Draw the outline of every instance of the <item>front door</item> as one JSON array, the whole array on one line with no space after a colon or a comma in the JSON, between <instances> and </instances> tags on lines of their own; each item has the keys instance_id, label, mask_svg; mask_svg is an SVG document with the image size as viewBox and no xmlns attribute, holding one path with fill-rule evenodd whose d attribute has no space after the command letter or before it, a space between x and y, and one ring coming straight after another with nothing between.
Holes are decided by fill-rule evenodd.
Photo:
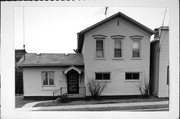
<instances>
[{"instance_id":1,"label":"front door","mask_svg":"<svg viewBox=\"0 0 180 119\"><path fill-rule=\"evenodd\" d=\"M67 74L67 84L68 90L67 88L68 94L78 94L79 92L79 83L78 78L79 80L78 72L74 70L70 70Z\"/></svg>"}]
</instances>

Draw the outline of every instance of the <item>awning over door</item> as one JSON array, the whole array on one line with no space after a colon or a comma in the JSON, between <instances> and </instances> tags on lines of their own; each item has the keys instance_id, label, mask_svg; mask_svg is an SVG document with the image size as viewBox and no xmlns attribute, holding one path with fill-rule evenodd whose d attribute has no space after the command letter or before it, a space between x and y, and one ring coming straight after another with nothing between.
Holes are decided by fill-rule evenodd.
<instances>
[{"instance_id":1,"label":"awning over door","mask_svg":"<svg viewBox=\"0 0 180 119\"><path fill-rule=\"evenodd\" d=\"M70 67L64 70L64 74L67 74L70 70L74 70L78 72L78 74L81 74L82 71L78 68L73 66Z\"/></svg>"}]
</instances>

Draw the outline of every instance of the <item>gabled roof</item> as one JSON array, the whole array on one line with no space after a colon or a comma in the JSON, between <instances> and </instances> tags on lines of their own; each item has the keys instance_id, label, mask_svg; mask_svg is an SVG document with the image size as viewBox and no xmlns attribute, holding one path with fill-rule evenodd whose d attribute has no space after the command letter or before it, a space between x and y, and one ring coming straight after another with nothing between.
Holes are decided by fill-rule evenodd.
<instances>
[{"instance_id":1,"label":"gabled roof","mask_svg":"<svg viewBox=\"0 0 180 119\"><path fill-rule=\"evenodd\" d=\"M82 55L78 53L64 54L52 54L44 53L40 54L32 53L26 53L24 58L24 55L17 64L18 64L18 66L28 67L29 66L70 66L74 65L75 66L83 66L84 64Z\"/></svg>"},{"instance_id":2,"label":"gabled roof","mask_svg":"<svg viewBox=\"0 0 180 119\"><path fill-rule=\"evenodd\" d=\"M151 35L155 32L154 31L140 23L131 18L120 12L119 12L115 14L95 24L81 31L77 34L78 36L78 43L77 52L81 52L84 40L84 34L89 31L95 28L96 28L101 25L117 17L119 17L124 20L133 24L141 29Z\"/></svg>"}]
</instances>

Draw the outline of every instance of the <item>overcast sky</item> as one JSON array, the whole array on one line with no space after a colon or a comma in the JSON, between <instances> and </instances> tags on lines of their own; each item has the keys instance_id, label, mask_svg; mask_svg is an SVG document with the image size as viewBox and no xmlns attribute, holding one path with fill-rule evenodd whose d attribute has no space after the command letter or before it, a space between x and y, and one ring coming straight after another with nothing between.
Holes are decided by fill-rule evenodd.
<instances>
[{"instance_id":1,"label":"overcast sky","mask_svg":"<svg viewBox=\"0 0 180 119\"><path fill-rule=\"evenodd\" d=\"M147 8L143 7L136 8L130 7L131 8L125 7L109 7L107 11L107 16L104 15L105 10L105 6L103 7L24 7L24 18L23 15L23 8L18 6L15 10L15 49L23 49L23 41L26 46L26 51L30 53L74 53L73 49L77 49L77 33L86 28L118 12L122 12L123 13L153 30L161 26L162 24L165 11L165 8L159 8L151 7ZM165 19L164 25L169 25L169 11L167 11Z\"/></svg>"}]
</instances>

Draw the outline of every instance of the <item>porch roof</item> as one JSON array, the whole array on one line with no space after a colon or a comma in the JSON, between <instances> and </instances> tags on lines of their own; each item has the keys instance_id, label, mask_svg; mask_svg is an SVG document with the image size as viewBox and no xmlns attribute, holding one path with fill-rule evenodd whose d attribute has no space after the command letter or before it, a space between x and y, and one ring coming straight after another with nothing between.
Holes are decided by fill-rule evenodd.
<instances>
[{"instance_id":1,"label":"porch roof","mask_svg":"<svg viewBox=\"0 0 180 119\"><path fill-rule=\"evenodd\" d=\"M63 54L47 53L38 54L34 53L26 53L25 56L22 57L17 64L19 66L25 67L36 66L73 66L71 65L76 66L83 66L84 64L83 58L82 54L77 53Z\"/></svg>"}]
</instances>

